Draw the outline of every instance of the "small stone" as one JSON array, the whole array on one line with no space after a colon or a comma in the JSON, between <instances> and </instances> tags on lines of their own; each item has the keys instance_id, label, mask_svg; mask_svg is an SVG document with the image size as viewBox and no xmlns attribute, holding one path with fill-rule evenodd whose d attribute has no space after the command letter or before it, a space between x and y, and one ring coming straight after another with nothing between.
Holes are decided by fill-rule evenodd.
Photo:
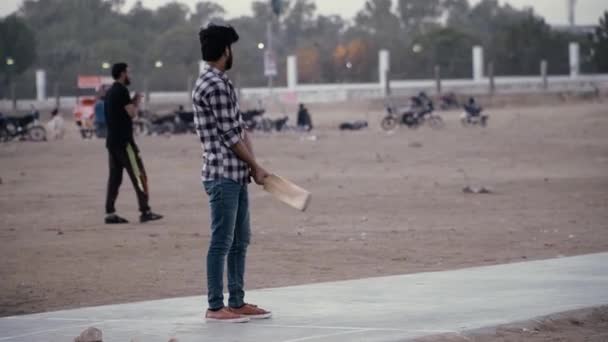
<instances>
[{"instance_id":1,"label":"small stone","mask_svg":"<svg viewBox=\"0 0 608 342\"><path fill-rule=\"evenodd\" d=\"M58 230L57 233L57 235L64 235L64 232L62 230Z\"/></svg>"},{"instance_id":2,"label":"small stone","mask_svg":"<svg viewBox=\"0 0 608 342\"><path fill-rule=\"evenodd\" d=\"M75 338L74 342L94 342L103 341L102 335L102 331L96 328L92 327L85 329L79 336Z\"/></svg>"}]
</instances>

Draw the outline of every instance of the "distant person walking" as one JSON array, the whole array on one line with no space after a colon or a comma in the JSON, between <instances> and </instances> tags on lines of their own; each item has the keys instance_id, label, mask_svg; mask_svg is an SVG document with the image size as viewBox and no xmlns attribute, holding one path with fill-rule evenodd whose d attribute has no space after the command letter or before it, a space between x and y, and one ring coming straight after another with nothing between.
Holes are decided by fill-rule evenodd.
<instances>
[{"instance_id":1,"label":"distant person walking","mask_svg":"<svg viewBox=\"0 0 608 342\"><path fill-rule=\"evenodd\" d=\"M98 138L105 138L107 134L106 120L105 107L105 94L106 90L102 86L94 107L95 123L95 133Z\"/></svg>"},{"instance_id":2,"label":"distant person walking","mask_svg":"<svg viewBox=\"0 0 608 342\"><path fill-rule=\"evenodd\" d=\"M133 126L132 119L137 116L141 96L137 93L132 100L127 88L130 84L127 63L117 63L112 68L112 76L115 82L107 92L104 105L107 123L107 135L106 144L109 154L109 178L107 191L105 224L121 224L129 222L116 214L115 204L122 181L123 169L127 171L137 195L140 213L140 223L162 219L162 216L152 212L148 203L149 198L146 172L136 144L133 137Z\"/></svg>"}]
</instances>

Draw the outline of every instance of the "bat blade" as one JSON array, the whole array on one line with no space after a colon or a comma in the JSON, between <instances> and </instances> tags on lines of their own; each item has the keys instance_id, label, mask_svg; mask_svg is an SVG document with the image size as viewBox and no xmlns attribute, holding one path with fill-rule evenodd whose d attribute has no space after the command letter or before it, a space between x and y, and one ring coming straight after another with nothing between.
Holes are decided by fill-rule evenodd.
<instances>
[{"instance_id":1,"label":"bat blade","mask_svg":"<svg viewBox=\"0 0 608 342\"><path fill-rule=\"evenodd\" d=\"M264 190L280 201L292 207L301 211L305 211L307 208L311 198L311 193L282 177L275 175L270 175L265 179Z\"/></svg>"}]
</instances>

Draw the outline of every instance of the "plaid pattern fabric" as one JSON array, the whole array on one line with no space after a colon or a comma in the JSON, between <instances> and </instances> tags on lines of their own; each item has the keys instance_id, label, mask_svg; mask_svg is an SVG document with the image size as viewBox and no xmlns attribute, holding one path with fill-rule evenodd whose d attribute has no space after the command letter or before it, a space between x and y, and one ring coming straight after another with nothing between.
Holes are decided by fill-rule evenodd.
<instances>
[{"instance_id":1,"label":"plaid pattern fabric","mask_svg":"<svg viewBox=\"0 0 608 342\"><path fill-rule=\"evenodd\" d=\"M202 181L217 180L223 178L231 179L244 185L250 181L249 166L243 161L229 148L242 140L243 126L241 119L241 115L235 90L231 82L225 74L216 68L210 67L200 75L196 82L192 94L195 127L203 148Z\"/></svg>"}]
</instances>

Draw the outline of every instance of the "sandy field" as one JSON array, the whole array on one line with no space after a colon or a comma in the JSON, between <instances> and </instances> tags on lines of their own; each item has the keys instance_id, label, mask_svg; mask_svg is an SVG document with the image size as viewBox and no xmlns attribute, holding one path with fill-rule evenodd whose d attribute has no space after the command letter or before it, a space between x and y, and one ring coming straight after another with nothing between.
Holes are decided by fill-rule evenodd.
<instances>
[{"instance_id":1,"label":"sandy field","mask_svg":"<svg viewBox=\"0 0 608 342\"><path fill-rule=\"evenodd\" d=\"M247 283L249 289L439 270L608 251L608 110L604 103L528 108L505 108L489 112L491 119L489 129L459 127L456 111L443 114L448 127L437 131L424 127L415 131L402 128L391 134L379 131L380 111L370 111L368 107L312 113L319 127L315 140L295 134L254 135L257 156L269 170L289 178L313 192L313 202L305 214L281 205L253 185L250 193L254 236L249 252ZM152 208L167 217L158 223L111 226L103 225L107 159L103 141L81 141L74 131L63 140L39 144L23 142L0 144L0 316L205 293L205 258L209 235L207 199L199 182L201 149L195 136L142 137L138 140L150 179ZM120 213L135 223L138 217L134 192L126 177L117 206ZM370 130L343 134L332 127L343 118L370 120ZM464 194L461 189L467 185L489 187L495 193L487 195Z\"/></svg>"}]
</instances>

